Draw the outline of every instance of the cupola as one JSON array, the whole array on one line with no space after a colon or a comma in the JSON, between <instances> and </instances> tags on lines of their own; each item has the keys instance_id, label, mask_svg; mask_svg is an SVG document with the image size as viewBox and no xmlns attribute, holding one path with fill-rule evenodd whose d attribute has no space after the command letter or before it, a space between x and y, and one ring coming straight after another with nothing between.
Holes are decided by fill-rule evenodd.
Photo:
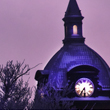
<instances>
[{"instance_id":1,"label":"cupola","mask_svg":"<svg viewBox=\"0 0 110 110\"><path fill-rule=\"evenodd\" d=\"M82 21L84 17L83 17L79 8L77 4L76 0L70 0L67 10L66 10L64 18L63 17L65 32L65 39L62 41L65 43L63 44L72 42L77 43L84 43L84 40L82 32Z\"/></svg>"}]
</instances>

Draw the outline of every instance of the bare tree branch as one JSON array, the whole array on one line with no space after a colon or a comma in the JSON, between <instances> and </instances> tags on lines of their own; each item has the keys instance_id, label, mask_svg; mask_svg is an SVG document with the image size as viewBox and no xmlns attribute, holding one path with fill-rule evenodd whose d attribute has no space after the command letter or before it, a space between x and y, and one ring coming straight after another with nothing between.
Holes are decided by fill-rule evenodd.
<instances>
[{"instance_id":1,"label":"bare tree branch","mask_svg":"<svg viewBox=\"0 0 110 110\"><path fill-rule=\"evenodd\" d=\"M95 102L94 104L90 110L93 110L95 105L97 104Z\"/></svg>"},{"instance_id":2,"label":"bare tree branch","mask_svg":"<svg viewBox=\"0 0 110 110\"><path fill-rule=\"evenodd\" d=\"M14 108L21 109L25 109L23 108L28 107L29 101L32 95L32 90L28 85L28 81L29 79L24 83L22 76L27 75L29 75L29 71L34 68L38 66L39 64L31 68L28 67L30 66L25 64L23 67L23 65L25 60L21 63L20 64L17 60L16 64L13 64L13 61L9 61L7 62L5 67L1 66L0 67L0 83L1 81L0 89L3 89L1 90L0 91L0 109L16 109Z\"/></svg>"}]
</instances>

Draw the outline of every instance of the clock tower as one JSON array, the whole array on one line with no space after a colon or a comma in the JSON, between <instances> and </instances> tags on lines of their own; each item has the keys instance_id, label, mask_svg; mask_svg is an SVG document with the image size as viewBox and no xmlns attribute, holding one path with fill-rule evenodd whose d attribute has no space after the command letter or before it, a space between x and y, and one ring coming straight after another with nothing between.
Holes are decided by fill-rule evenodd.
<instances>
[{"instance_id":1,"label":"clock tower","mask_svg":"<svg viewBox=\"0 0 110 110\"><path fill-rule=\"evenodd\" d=\"M70 0L64 17L63 19L64 23L64 27L65 35L63 42L63 46L50 60L45 67L44 70L38 70L36 73L35 78L38 82L38 89L41 82L42 83L46 84L48 82L50 83L52 87L56 90L61 90L65 89L66 85L67 86L73 85L72 86L73 91L72 91L68 94L68 98L64 99L66 98L64 96L63 100L74 101L76 102L76 105L83 102L98 102L99 106L102 102L110 102L110 69L106 62L104 60L100 55L85 44L85 38L83 37L82 26L82 21L84 17L83 17L76 1L77 0Z\"/></svg>"}]
</instances>

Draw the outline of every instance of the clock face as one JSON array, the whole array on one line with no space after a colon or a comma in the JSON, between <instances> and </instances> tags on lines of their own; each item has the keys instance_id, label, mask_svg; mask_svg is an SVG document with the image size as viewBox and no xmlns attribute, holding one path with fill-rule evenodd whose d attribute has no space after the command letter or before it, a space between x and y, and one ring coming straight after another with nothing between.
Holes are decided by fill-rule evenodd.
<instances>
[{"instance_id":1,"label":"clock face","mask_svg":"<svg viewBox=\"0 0 110 110\"><path fill-rule=\"evenodd\" d=\"M89 97L93 94L94 90L94 85L92 81L90 79L86 78L80 78L80 79L76 81L75 87L75 91L78 96L83 97Z\"/></svg>"}]
</instances>

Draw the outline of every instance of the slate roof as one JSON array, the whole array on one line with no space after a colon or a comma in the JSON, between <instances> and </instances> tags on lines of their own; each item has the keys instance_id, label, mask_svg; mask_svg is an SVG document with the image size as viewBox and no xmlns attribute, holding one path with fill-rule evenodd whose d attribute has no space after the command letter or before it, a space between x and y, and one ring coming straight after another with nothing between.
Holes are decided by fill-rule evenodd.
<instances>
[{"instance_id":1,"label":"slate roof","mask_svg":"<svg viewBox=\"0 0 110 110\"><path fill-rule=\"evenodd\" d=\"M50 72L49 76L52 81L53 77L55 78L55 76L58 77L59 72L63 71L62 72L65 76L63 77L66 77L66 74L68 72L72 69L78 66L83 65L87 65L92 66L98 69L99 71L99 80L100 84L104 87L102 88L106 88L110 87L110 71L109 67L100 55L98 54L93 50L86 45L87 44L81 43L74 43L70 45L66 45L61 48L51 59L46 66L44 70L49 70ZM66 82L66 78L65 79L65 84Z\"/></svg>"}]
</instances>

